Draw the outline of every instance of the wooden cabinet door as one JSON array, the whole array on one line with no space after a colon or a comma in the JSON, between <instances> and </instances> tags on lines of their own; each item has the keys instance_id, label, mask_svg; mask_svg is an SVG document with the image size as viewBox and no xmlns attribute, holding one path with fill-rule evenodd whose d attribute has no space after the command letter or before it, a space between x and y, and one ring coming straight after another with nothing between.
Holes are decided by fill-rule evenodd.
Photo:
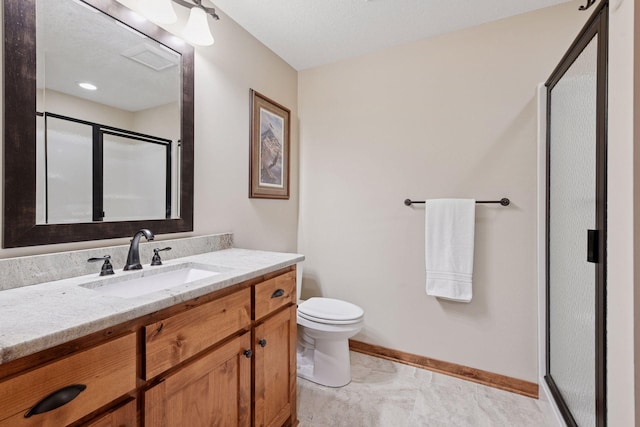
<instances>
[{"instance_id":1,"label":"wooden cabinet door","mask_svg":"<svg viewBox=\"0 0 640 427\"><path fill-rule=\"evenodd\" d=\"M169 427L250 426L251 416L251 355L244 352L250 349L250 334L247 333L236 338L219 348L188 364L178 371L166 377L163 381L146 391L144 395L144 425L152 427Z\"/></svg>"},{"instance_id":2,"label":"wooden cabinet door","mask_svg":"<svg viewBox=\"0 0 640 427\"><path fill-rule=\"evenodd\" d=\"M255 328L254 339L254 372L255 380L254 413L256 427L269 426L282 426L287 420L296 421L296 348L296 306L291 306L270 318Z\"/></svg>"},{"instance_id":3,"label":"wooden cabinet door","mask_svg":"<svg viewBox=\"0 0 640 427\"><path fill-rule=\"evenodd\" d=\"M133 399L102 416L86 424L86 427L137 427L137 415L136 400Z\"/></svg>"}]
</instances>

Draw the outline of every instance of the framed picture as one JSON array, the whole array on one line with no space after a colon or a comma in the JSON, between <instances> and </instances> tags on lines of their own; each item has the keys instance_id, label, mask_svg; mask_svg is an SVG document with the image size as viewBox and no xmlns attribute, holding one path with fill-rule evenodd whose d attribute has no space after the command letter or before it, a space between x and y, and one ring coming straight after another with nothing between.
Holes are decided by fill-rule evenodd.
<instances>
[{"instance_id":1,"label":"framed picture","mask_svg":"<svg viewBox=\"0 0 640 427\"><path fill-rule=\"evenodd\" d=\"M249 197L254 198L289 199L289 162L290 140L290 110L251 89L251 129Z\"/></svg>"}]
</instances>

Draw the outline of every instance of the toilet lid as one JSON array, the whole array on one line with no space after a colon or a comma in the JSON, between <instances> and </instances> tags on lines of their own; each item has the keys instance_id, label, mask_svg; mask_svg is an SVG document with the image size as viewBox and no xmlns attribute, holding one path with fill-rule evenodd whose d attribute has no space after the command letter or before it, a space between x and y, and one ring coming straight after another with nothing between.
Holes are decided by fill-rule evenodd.
<instances>
[{"instance_id":1,"label":"toilet lid","mask_svg":"<svg viewBox=\"0 0 640 427\"><path fill-rule=\"evenodd\" d=\"M362 318L364 314L363 309L354 304L349 303L344 301L330 298L324 298L314 297L305 301L298 306L298 313L304 317L312 319L313 318L320 320L341 322L358 320Z\"/></svg>"}]
</instances>

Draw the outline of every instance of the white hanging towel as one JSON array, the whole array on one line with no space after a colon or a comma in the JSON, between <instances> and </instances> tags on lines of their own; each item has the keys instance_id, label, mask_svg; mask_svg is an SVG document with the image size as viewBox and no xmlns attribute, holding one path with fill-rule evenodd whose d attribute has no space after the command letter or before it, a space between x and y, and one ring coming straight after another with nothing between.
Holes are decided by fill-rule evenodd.
<instances>
[{"instance_id":1,"label":"white hanging towel","mask_svg":"<svg viewBox=\"0 0 640 427\"><path fill-rule=\"evenodd\" d=\"M426 201L425 241L426 273L427 278L426 291L428 295L464 302L470 302L472 298L472 284L475 220L475 199L433 199Z\"/></svg>"}]
</instances>

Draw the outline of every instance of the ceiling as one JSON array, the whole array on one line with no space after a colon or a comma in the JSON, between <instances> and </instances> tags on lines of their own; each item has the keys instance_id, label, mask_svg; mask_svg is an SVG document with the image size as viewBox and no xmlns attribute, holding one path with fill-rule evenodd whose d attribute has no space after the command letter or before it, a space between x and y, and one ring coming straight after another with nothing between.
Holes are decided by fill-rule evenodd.
<instances>
[{"instance_id":1,"label":"ceiling","mask_svg":"<svg viewBox=\"0 0 640 427\"><path fill-rule=\"evenodd\" d=\"M342 60L469 27L569 1L563 0L439 0L303 0L214 0L217 7L297 70L302 70Z\"/></svg>"},{"instance_id":2,"label":"ceiling","mask_svg":"<svg viewBox=\"0 0 640 427\"><path fill-rule=\"evenodd\" d=\"M37 67L37 89L44 88L127 111L134 112L180 101L181 85L180 55L174 52L91 7L74 0L55 1L38 0L36 25ZM95 91L87 91L77 86L78 82L90 82L99 88ZM48 109L46 104L38 107Z\"/></svg>"}]
</instances>

